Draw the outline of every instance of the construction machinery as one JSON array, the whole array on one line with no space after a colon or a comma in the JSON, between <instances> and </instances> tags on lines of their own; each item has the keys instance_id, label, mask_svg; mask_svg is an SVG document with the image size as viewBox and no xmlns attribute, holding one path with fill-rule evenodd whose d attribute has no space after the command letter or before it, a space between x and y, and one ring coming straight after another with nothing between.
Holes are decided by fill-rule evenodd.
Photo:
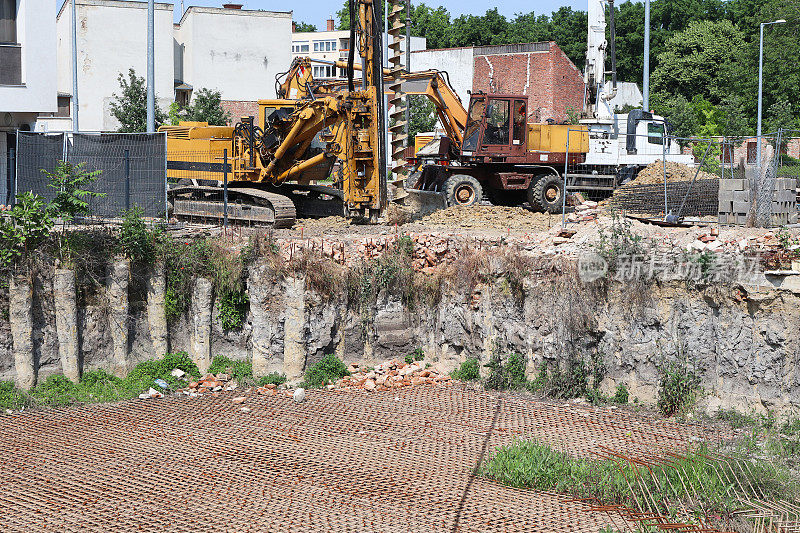
<instances>
[{"instance_id":1,"label":"construction machinery","mask_svg":"<svg viewBox=\"0 0 800 533\"><path fill-rule=\"evenodd\" d=\"M168 138L168 176L178 183L169 192L173 216L220 219L226 214L229 219L288 227L293 224L298 210L305 215L341 214L375 222L387 203L385 124L383 120L383 88L381 64L381 24L380 3L364 0L352 0L351 5L351 51L347 62L348 86L343 90L313 99L283 98L259 101L258 117L246 117L232 128L193 123L162 127ZM326 178L337 159L345 163L340 167L340 187L314 186L313 181ZM359 89L354 86L354 51L357 46L364 69ZM330 206L320 207L327 200Z\"/></svg>"}]
</instances>

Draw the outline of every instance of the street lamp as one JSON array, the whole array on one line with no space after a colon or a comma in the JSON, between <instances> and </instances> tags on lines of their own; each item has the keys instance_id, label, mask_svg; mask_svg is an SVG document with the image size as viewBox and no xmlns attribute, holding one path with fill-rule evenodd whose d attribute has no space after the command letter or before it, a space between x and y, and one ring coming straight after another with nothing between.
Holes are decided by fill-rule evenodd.
<instances>
[{"instance_id":1,"label":"street lamp","mask_svg":"<svg viewBox=\"0 0 800 533\"><path fill-rule=\"evenodd\" d=\"M757 159L756 164L760 172L761 166L762 122L762 99L763 57L763 45L764 27L768 25L775 24L785 23L786 19L780 19L775 21L763 23L760 24L760 40L759 63L758 92L757 130Z\"/></svg>"}]
</instances>

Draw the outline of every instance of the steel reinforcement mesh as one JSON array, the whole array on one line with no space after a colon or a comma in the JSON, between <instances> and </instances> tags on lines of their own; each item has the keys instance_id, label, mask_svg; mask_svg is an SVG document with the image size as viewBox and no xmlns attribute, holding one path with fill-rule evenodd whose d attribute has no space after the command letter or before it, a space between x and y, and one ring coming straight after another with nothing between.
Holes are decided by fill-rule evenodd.
<instances>
[{"instance_id":1,"label":"steel reinforcement mesh","mask_svg":"<svg viewBox=\"0 0 800 533\"><path fill-rule=\"evenodd\" d=\"M0 529L5 532L56 531L352 531L597 532L608 524L621 531L629 528L618 518L555 494L509 488L474 475L475 464L491 455L493 449L519 438L537 438L578 456L589 456L603 446L632 453L664 447L682 447L699 438L716 438L693 426L649 420L625 411L538 402L519 397L490 394L453 386L424 385L395 392L311 391L301 405L286 396L248 396L245 413L227 397L176 397L67 408L43 409L0 417L0 463L4 476L0 499Z\"/></svg>"},{"instance_id":2,"label":"steel reinforcement mesh","mask_svg":"<svg viewBox=\"0 0 800 533\"><path fill-rule=\"evenodd\" d=\"M719 180L713 179L704 179L693 182L668 182L666 194L667 198L667 209L674 214L691 217L696 216L716 216L719 211ZM610 207L626 212L646 214L659 214L664 213L665 203L665 192L664 183L659 184L626 185L616 190L609 201Z\"/></svg>"}]
</instances>

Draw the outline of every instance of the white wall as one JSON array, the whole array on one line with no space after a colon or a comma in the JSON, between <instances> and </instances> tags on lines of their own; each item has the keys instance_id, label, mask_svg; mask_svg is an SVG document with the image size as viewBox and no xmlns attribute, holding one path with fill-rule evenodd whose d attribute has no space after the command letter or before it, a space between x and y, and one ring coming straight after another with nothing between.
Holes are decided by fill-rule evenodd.
<instances>
[{"instance_id":1,"label":"white wall","mask_svg":"<svg viewBox=\"0 0 800 533\"><path fill-rule=\"evenodd\" d=\"M177 42L184 45L184 63L183 81L193 86L194 93L203 88L220 91L224 100L240 100L251 101L275 97L275 75L289 68L291 57L291 13L190 7L185 13L175 37Z\"/></svg>"},{"instance_id":2,"label":"white wall","mask_svg":"<svg viewBox=\"0 0 800 533\"><path fill-rule=\"evenodd\" d=\"M78 32L78 60L79 126L82 131L115 130L120 126L110 112L110 104L114 93L121 93L118 76L121 72L127 77L128 69L133 68L138 76L147 77L147 2L111 0L77 0ZM173 4L157 3L155 7L155 88L158 105L165 111L174 98ZM58 46L58 91L72 94L71 35L71 0L67 0L59 13L57 22Z\"/></svg>"},{"instance_id":3,"label":"white wall","mask_svg":"<svg viewBox=\"0 0 800 533\"><path fill-rule=\"evenodd\" d=\"M57 111L56 68L55 3L51 1L35 0L18 0L17 38L22 47L22 86L0 86L0 112L22 113L53 112ZM20 124L18 120L14 118L15 126ZM0 156L5 157L4 152Z\"/></svg>"},{"instance_id":4,"label":"white wall","mask_svg":"<svg viewBox=\"0 0 800 533\"><path fill-rule=\"evenodd\" d=\"M411 54L411 71L418 71L434 69L447 72L452 86L461 99L465 109L469 104L469 96L468 91L472 91L473 81L473 51L472 47L460 48L418 51Z\"/></svg>"}]
</instances>

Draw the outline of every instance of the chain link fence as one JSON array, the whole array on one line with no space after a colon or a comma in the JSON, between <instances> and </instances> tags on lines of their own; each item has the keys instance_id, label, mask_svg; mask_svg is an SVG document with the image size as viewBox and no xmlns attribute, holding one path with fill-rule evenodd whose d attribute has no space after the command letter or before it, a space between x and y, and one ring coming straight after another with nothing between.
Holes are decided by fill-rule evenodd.
<instances>
[{"instance_id":1,"label":"chain link fence","mask_svg":"<svg viewBox=\"0 0 800 533\"><path fill-rule=\"evenodd\" d=\"M800 132L782 131L762 137L762 162L757 165L757 140L753 138L682 138L664 134L660 125L647 124L647 133L610 135L607 131L590 131L588 151L584 157L567 148L563 169L564 187L567 193L580 192L589 199L606 202L609 207L624 212L651 216L674 222L682 218L698 218L728 224L743 224L766 227L786 225L797 221L797 190L800 177L800 159L789 154L800 151ZM564 211L566 215L567 205L565 196Z\"/></svg>"},{"instance_id":2,"label":"chain link fence","mask_svg":"<svg viewBox=\"0 0 800 533\"><path fill-rule=\"evenodd\" d=\"M83 164L86 172L100 171L97 179L86 188L104 196L89 198L90 212L88 218L106 219L119 217L123 211L135 207L141 208L144 216L150 218L164 218L167 214L166 181L166 139L163 133L148 134L114 133L68 133L48 134L19 132L17 145L15 196L29 191L51 200L58 192L49 185L49 180L45 172L52 172L61 160L75 165Z\"/></svg>"}]
</instances>

